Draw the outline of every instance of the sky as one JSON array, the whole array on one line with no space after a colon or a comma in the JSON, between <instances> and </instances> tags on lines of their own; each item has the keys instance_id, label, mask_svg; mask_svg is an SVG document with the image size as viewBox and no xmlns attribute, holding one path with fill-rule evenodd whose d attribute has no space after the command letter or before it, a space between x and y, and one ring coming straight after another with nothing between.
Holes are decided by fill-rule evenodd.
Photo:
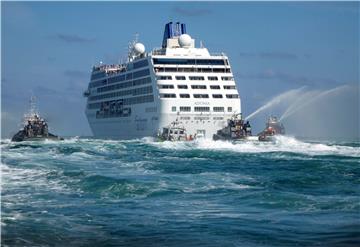
<instances>
[{"instance_id":1,"label":"sky","mask_svg":"<svg viewBox=\"0 0 360 247\"><path fill-rule=\"evenodd\" d=\"M116 63L125 57L128 42L134 39L136 32L148 51L161 46L164 26L168 21L179 21L187 24L187 31L196 41L198 46L200 39L211 52L224 52L228 55L241 98L243 115L248 115L278 95L288 91L301 88L305 92L321 92L345 86L345 90L330 94L301 108L284 122L289 134L299 136L318 135L319 137L330 136L352 138L359 138L359 2L1 2L1 136L7 138L19 130L22 116L29 108L29 99L32 93L37 96L39 112L49 121L50 130L62 136L90 136L91 132L84 113L86 99L82 95L89 82L91 67L101 61L105 63ZM275 106L251 119L254 129L260 131L264 124L265 118L271 114L281 115L293 102L291 98L281 103L283 108ZM306 120L307 126L318 126L318 131L314 127L311 133L304 131L299 123Z\"/></svg>"}]
</instances>

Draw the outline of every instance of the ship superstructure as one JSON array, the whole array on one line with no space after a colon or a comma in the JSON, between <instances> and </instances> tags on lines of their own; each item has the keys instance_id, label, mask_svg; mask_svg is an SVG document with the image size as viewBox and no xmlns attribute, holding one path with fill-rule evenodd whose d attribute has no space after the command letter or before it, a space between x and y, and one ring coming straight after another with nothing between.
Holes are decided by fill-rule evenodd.
<instances>
[{"instance_id":1,"label":"ship superstructure","mask_svg":"<svg viewBox=\"0 0 360 247\"><path fill-rule=\"evenodd\" d=\"M122 139L140 138L146 136L156 136L159 130L175 121L181 121L184 125L188 134L211 138L217 131L225 126L232 115L241 113L241 104L239 95L228 58L224 53L218 54L211 54L203 45L195 48L195 41L187 34L185 24L179 22L175 23L170 22L165 25L162 47L146 53L144 45L136 41L131 44L127 62L122 64L106 65L102 64L93 67L91 78L88 88L83 94L87 98L86 113L91 129L95 137Z\"/></svg>"}]
</instances>

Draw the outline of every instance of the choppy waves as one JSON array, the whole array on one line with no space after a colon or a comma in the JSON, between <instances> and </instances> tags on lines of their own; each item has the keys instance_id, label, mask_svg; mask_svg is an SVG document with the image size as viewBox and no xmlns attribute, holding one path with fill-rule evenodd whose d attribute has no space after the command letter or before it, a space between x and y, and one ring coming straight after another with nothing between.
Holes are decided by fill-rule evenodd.
<instances>
[{"instance_id":1,"label":"choppy waves","mask_svg":"<svg viewBox=\"0 0 360 247\"><path fill-rule=\"evenodd\" d=\"M54 241L59 245L133 246L296 246L355 246L359 241L360 148L359 143L304 142L291 137L282 137L271 143L247 142L237 143L203 140L191 142L156 142L151 138L123 141L74 138L59 141L12 143L8 140L2 140L2 193L2 238L5 245L14 246L53 245Z\"/></svg>"}]
</instances>

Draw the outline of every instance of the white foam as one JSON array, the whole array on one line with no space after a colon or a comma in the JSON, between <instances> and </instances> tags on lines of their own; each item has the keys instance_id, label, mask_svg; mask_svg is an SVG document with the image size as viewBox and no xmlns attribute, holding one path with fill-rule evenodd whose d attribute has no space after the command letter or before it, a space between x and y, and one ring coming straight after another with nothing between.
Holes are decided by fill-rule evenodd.
<instances>
[{"instance_id":1,"label":"white foam","mask_svg":"<svg viewBox=\"0 0 360 247\"><path fill-rule=\"evenodd\" d=\"M216 141L205 139L201 139L191 142L163 142L153 143L151 144L165 149L186 150L198 149L203 150L211 150L230 151L242 153L259 153L282 152L298 153L312 155L340 155L354 157L360 157L360 147L353 147L337 145L333 145L318 143L303 142L293 137L285 136L277 136L274 142L247 141L235 143L227 141Z\"/></svg>"}]
</instances>

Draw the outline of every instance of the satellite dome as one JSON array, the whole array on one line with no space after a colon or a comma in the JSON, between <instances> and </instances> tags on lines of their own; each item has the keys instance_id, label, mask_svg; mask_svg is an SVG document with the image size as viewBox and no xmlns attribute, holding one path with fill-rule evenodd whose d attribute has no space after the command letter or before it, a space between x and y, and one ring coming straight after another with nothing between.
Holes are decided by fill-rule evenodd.
<instances>
[{"instance_id":1,"label":"satellite dome","mask_svg":"<svg viewBox=\"0 0 360 247\"><path fill-rule=\"evenodd\" d=\"M143 54L145 51L145 46L141 43L136 43L134 46L134 51L138 54Z\"/></svg>"},{"instance_id":2,"label":"satellite dome","mask_svg":"<svg viewBox=\"0 0 360 247\"><path fill-rule=\"evenodd\" d=\"M191 41L192 41L191 37L187 34L182 34L179 38L178 40L181 47L190 47L191 45Z\"/></svg>"}]
</instances>

